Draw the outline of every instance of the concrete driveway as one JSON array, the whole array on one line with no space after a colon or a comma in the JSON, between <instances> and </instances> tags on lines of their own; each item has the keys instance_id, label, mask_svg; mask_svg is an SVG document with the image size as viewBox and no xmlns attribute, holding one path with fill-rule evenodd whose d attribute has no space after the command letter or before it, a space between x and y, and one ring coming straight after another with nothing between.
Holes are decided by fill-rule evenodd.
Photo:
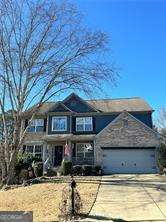
<instances>
[{"instance_id":1,"label":"concrete driveway","mask_svg":"<svg viewBox=\"0 0 166 222\"><path fill-rule=\"evenodd\" d=\"M94 205L87 220L88 221L131 221L148 222L146 221L157 222L166 221L166 177L158 175L113 175L111 176L103 176L95 204ZM123 220L117 220L121 218Z\"/></svg>"}]
</instances>

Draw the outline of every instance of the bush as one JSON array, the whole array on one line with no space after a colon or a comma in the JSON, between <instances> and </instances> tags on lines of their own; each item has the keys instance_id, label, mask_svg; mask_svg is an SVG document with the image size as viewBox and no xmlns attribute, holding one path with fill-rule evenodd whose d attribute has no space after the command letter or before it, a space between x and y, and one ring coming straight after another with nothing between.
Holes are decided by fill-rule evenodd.
<instances>
[{"instance_id":1,"label":"bush","mask_svg":"<svg viewBox=\"0 0 166 222\"><path fill-rule=\"evenodd\" d=\"M22 169L19 174L19 183L24 183L22 182L28 179L28 170L24 169Z\"/></svg>"},{"instance_id":2,"label":"bush","mask_svg":"<svg viewBox=\"0 0 166 222\"><path fill-rule=\"evenodd\" d=\"M72 172L75 176L76 175L82 175L82 166L80 165L75 165L74 167L73 165Z\"/></svg>"},{"instance_id":3,"label":"bush","mask_svg":"<svg viewBox=\"0 0 166 222\"><path fill-rule=\"evenodd\" d=\"M43 163L41 162L36 162L36 164L35 162L33 166L34 172L36 177L41 177L43 174Z\"/></svg>"},{"instance_id":4,"label":"bush","mask_svg":"<svg viewBox=\"0 0 166 222\"><path fill-rule=\"evenodd\" d=\"M158 154L158 159L157 157L158 163L158 167L160 172L163 173L163 169L166 168L166 144L163 144L163 142L160 146Z\"/></svg>"},{"instance_id":5,"label":"bush","mask_svg":"<svg viewBox=\"0 0 166 222\"><path fill-rule=\"evenodd\" d=\"M61 169L62 175L69 175L71 172L72 166L72 162L70 161L63 160L61 165Z\"/></svg>"},{"instance_id":6,"label":"bush","mask_svg":"<svg viewBox=\"0 0 166 222\"><path fill-rule=\"evenodd\" d=\"M89 176L87 175L92 175L93 171L93 166L89 165L83 165L82 168L83 175Z\"/></svg>"},{"instance_id":7,"label":"bush","mask_svg":"<svg viewBox=\"0 0 166 222\"><path fill-rule=\"evenodd\" d=\"M17 158L16 166L16 170L18 173L22 170L20 169L27 169L32 166L33 161L34 163L37 162L41 162L42 160L41 158L34 156L32 155L34 154L28 153L24 152L26 153L18 153Z\"/></svg>"},{"instance_id":8,"label":"bush","mask_svg":"<svg viewBox=\"0 0 166 222\"><path fill-rule=\"evenodd\" d=\"M57 172L56 172L51 169L47 169L46 176L51 177L58 175L57 174Z\"/></svg>"},{"instance_id":9,"label":"bush","mask_svg":"<svg viewBox=\"0 0 166 222\"><path fill-rule=\"evenodd\" d=\"M95 167L94 165L94 171L95 175L100 175L101 171L101 166L100 165L96 165Z\"/></svg>"},{"instance_id":10,"label":"bush","mask_svg":"<svg viewBox=\"0 0 166 222\"><path fill-rule=\"evenodd\" d=\"M15 165L16 171L18 174L19 174L22 169L28 169L29 166L30 168L30 161L32 157L32 154L24 153L18 153L17 158L16 167Z\"/></svg>"}]
</instances>

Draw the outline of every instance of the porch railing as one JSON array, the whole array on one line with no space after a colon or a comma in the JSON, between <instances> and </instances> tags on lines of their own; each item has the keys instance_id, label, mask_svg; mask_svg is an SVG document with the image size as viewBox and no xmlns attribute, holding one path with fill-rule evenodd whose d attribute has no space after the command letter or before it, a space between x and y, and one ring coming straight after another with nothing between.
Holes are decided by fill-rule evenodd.
<instances>
[{"instance_id":1,"label":"porch railing","mask_svg":"<svg viewBox=\"0 0 166 222\"><path fill-rule=\"evenodd\" d=\"M80 157L72 157L72 161L73 165L94 165L94 157L78 158Z\"/></svg>"}]
</instances>

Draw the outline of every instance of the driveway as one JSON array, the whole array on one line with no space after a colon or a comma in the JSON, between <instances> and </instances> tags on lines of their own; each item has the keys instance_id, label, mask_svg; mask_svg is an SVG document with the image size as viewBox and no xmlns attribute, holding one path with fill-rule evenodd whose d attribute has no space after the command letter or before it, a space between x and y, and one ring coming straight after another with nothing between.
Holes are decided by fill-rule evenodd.
<instances>
[{"instance_id":1,"label":"driveway","mask_svg":"<svg viewBox=\"0 0 166 222\"><path fill-rule=\"evenodd\" d=\"M103 176L102 180L97 197L96 201L91 211L89 216L85 221L133 221L146 222L150 221L153 222L157 222L166 221L166 177L158 175L114 175L110 176Z\"/></svg>"}]
</instances>

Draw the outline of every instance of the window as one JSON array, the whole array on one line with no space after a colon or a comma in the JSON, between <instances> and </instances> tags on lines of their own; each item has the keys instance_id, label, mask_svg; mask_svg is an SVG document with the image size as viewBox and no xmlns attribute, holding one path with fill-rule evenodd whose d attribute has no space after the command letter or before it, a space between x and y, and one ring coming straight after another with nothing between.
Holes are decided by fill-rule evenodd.
<instances>
[{"instance_id":1,"label":"window","mask_svg":"<svg viewBox=\"0 0 166 222\"><path fill-rule=\"evenodd\" d=\"M66 131L67 129L67 117L63 116L59 116L57 117L52 117L52 131Z\"/></svg>"},{"instance_id":2,"label":"window","mask_svg":"<svg viewBox=\"0 0 166 222\"><path fill-rule=\"evenodd\" d=\"M76 120L76 131L92 131L93 129L92 117L77 117Z\"/></svg>"},{"instance_id":3,"label":"window","mask_svg":"<svg viewBox=\"0 0 166 222\"><path fill-rule=\"evenodd\" d=\"M29 145L27 146L26 147L26 152L31 153L33 153L33 147L35 146L31 145L33 146Z\"/></svg>"},{"instance_id":4,"label":"window","mask_svg":"<svg viewBox=\"0 0 166 222\"><path fill-rule=\"evenodd\" d=\"M79 159L92 158L93 156L93 145L90 143L77 143L76 146L76 155L77 159Z\"/></svg>"},{"instance_id":5,"label":"window","mask_svg":"<svg viewBox=\"0 0 166 222\"><path fill-rule=\"evenodd\" d=\"M27 131L30 132L43 132L44 130L44 119L35 119L31 121L30 126L29 126Z\"/></svg>"},{"instance_id":6,"label":"window","mask_svg":"<svg viewBox=\"0 0 166 222\"><path fill-rule=\"evenodd\" d=\"M29 153L33 154L33 156L38 157L41 159L42 159L42 155L43 147L42 145L27 145L25 150L28 154Z\"/></svg>"}]
</instances>

